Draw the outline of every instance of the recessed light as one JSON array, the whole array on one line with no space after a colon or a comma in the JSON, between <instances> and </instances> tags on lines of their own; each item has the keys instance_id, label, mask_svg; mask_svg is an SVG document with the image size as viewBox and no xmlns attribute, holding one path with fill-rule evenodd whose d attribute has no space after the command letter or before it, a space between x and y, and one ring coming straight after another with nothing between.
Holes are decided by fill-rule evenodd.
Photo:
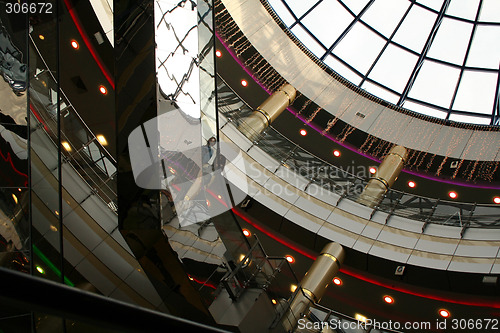
<instances>
[{"instance_id":1,"label":"recessed light","mask_svg":"<svg viewBox=\"0 0 500 333\"><path fill-rule=\"evenodd\" d=\"M377 171L378 170L374 167L370 167L369 170L369 171L371 174L375 174Z\"/></svg>"},{"instance_id":2,"label":"recessed light","mask_svg":"<svg viewBox=\"0 0 500 333\"><path fill-rule=\"evenodd\" d=\"M272 304L276 305L277 303L278 302L274 299L272 299Z\"/></svg>"},{"instance_id":3,"label":"recessed light","mask_svg":"<svg viewBox=\"0 0 500 333\"><path fill-rule=\"evenodd\" d=\"M216 50L215 54L217 55L215 56L219 58L222 57L222 52L220 50Z\"/></svg>"},{"instance_id":4,"label":"recessed light","mask_svg":"<svg viewBox=\"0 0 500 333\"><path fill-rule=\"evenodd\" d=\"M300 135L305 136L307 135L307 131L304 129L302 129L299 131Z\"/></svg>"},{"instance_id":5,"label":"recessed light","mask_svg":"<svg viewBox=\"0 0 500 333\"><path fill-rule=\"evenodd\" d=\"M290 263L294 263L295 262L295 258L294 260L293 256L289 255L286 255L285 257L288 262Z\"/></svg>"},{"instance_id":6,"label":"recessed light","mask_svg":"<svg viewBox=\"0 0 500 333\"><path fill-rule=\"evenodd\" d=\"M75 49L79 49L79 44L76 40L72 40L71 42L71 46Z\"/></svg>"},{"instance_id":7,"label":"recessed light","mask_svg":"<svg viewBox=\"0 0 500 333\"><path fill-rule=\"evenodd\" d=\"M108 94L107 93L107 88L105 86L101 85L100 84L99 89L100 93L104 95Z\"/></svg>"},{"instance_id":8,"label":"recessed light","mask_svg":"<svg viewBox=\"0 0 500 333\"><path fill-rule=\"evenodd\" d=\"M12 197L16 205L17 203L18 205L18 199L16 195L14 194L12 194Z\"/></svg>"},{"instance_id":9,"label":"recessed light","mask_svg":"<svg viewBox=\"0 0 500 333\"><path fill-rule=\"evenodd\" d=\"M394 303L394 299L390 296L386 295L387 296L383 296L385 297L383 298L386 303L388 304L392 304Z\"/></svg>"},{"instance_id":10,"label":"recessed light","mask_svg":"<svg viewBox=\"0 0 500 333\"><path fill-rule=\"evenodd\" d=\"M493 202L496 204L500 204L500 197L497 196L493 198Z\"/></svg>"},{"instance_id":11,"label":"recessed light","mask_svg":"<svg viewBox=\"0 0 500 333\"><path fill-rule=\"evenodd\" d=\"M251 236L251 232L247 229L242 229L242 231L244 235L244 236L249 237Z\"/></svg>"},{"instance_id":12,"label":"recessed light","mask_svg":"<svg viewBox=\"0 0 500 333\"><path fill-rule=\"evenodd\" d=\"M333 154L335 157L340 157L341 155L340 151L336 150L335 151L334 149Z\"/></svg>"},{"instance_id":13,"label":"recessed light","mask_svg":"<svg viewBox=\"0 0 500 333\"><path fill-rule=\"evenodd\" d=\"M45 39L44 35L41 34L38 36L40 40L44 40Z\"/></svg>"},{"instance_id":14,"label":"recessed light","mask_svg":"<svg viewBox=\"0 0 500 333\"><path fill-rule=\"evenodd\" d=\"M444 309L440 309L439 311L439 315L444 318L446 318L450 317L450 312L448 310Z\"/></svg>"},{"instance_id":15,"label":"recessed light","mask_svg":"<svg viewBox=\"0 0 500 333\"><path fill-rule=\"evenodd\" d=\"M334 284L339 286L342 285L342 280L340 278L336 277L333 279L333 282Z\"/></svg>"},{"instance_id":16,"label":"recessed light","mask_svg":"<svg viewBox=\"0 0 500 333\"><path fill-rule=\"evenodd\" d=\"M241 85L244 87L247 87L248 86L248 82L246 80L242 79L241 81Z\"/></svg>"},{"instance_id":17,"label":"recessed light","mask_svg":"<svg viewBox=\"0 0 500 333\"><path fill-rule=\"evenodd\" d=\"M450 191L448 194L448 196L452 199L456 199L458 196L457 192L453 191Z\"/></svg>"},{"instance_id":18,"label":"recessed light","mask_svg":"<svg viewBox=\"0 0 500 333\"><path fill-rule=\"evenodd\" d=\"M292 284L290 287L291 292L295 292L297 288L297 285Z\"/></svg>"},{"instance_id":19,"label":"recessed light","mask_svg":"<svg viewBox=\"0 0 500 333\"><path fill-rule=\"evenodd\" d=\"M63 141L62 143L61 141L61 144L64 148L66 151L70 152L72 149L70 145L67 141Z\"/></svg>"},{"instance_id":20,"label":"recessed light","mask_svg":"<svg viewBox=\"0 0 500 333\"><path fill-rule=\"evenodd\" d=\"M368 320L366 316L362 315L363 314L356 313L355 315L355 319L358 321L366 323L367 319Z\"/></svg>"},{"instance_id":21,"label":"recessed light","mask_svg":"<svg viewBox=\"0 0 500 333\"><path fill-rule=\"evenodd\" d=\"M96 136L96 137L100 144L104 146L107 145L107 141L105 137L103 137L105 136L100 134Z\"/></svg>"},{"instance_id":22,"label":"recessed light","mask_svg":"<svg viewBox=\"0 0 500 333\"><path fill-rule=\"evenodd\" d=\"M40 266L39 267L37 264L36 269L40 274L45 274L45 270Z\"/></svg>"},{"instance_id":23,"label":"recessed light","mask_svg":"<svg viewBox=\"0 0 500 333\"><path fill-rule=\"evenodd\" d=\"M414 181L410 181L409 180L408 185L410 188L415 188L416 187L416 183Z\"/></svg>"}]
</instances>

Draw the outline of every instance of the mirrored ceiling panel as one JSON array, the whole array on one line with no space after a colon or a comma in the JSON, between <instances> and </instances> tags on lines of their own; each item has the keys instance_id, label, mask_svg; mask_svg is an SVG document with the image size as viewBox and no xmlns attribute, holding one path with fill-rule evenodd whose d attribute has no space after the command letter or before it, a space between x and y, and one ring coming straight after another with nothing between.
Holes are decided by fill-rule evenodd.
<instances>
[{"instance_id":1,"label":"mirrored ceiling panel","mask_svg":"<svg viewBox=\"0 0 500 333\"><path fill-rule=\"evenodd\" d=\"M271 6L289 29L313 54L337 73L361 88L381 98L410 110L443 119L476 124L500 125L499 101L500 45L500 0L401 0L267 0Z\"/></svg>"}]
</instances>

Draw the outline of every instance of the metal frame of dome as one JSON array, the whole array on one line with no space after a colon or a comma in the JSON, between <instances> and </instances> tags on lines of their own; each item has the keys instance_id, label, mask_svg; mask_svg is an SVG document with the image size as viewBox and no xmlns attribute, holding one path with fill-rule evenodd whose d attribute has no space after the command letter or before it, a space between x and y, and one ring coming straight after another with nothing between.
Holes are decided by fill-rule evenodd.
<instances>
[{"instance_id":1,"label":"metal frame of dome","mask_svg":"<svg viewBox=\"0 0 500 333\"><path fill-rule=\"evenodd\" d=\"M500 125L499 93L500 83L500 4L494 0L471 0L466 3L455 0L442 0L438 1L420 0L394 1L386 0L267 0L287 27L312 53L332 69L361 88L395 105L438 118L460 122L490 125ZM325 19L336 23L325 24Z\"/></svg>"}]
</instances>

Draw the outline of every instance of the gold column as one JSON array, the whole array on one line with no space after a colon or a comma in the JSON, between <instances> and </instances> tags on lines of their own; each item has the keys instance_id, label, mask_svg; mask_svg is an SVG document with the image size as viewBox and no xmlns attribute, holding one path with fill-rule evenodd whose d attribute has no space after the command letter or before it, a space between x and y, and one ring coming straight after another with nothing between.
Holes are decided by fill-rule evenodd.
<instances>
[{"instance_id":1,"label":"gold column","mask_svg":"<svg viewBox=\"0 0 500 333\"><path fill-rule=\"evenodd\" d=\"M370 207L376 206L390 187L392 186L397 179L407 159L408 155L406 148L399 146L393 146L388 154L383 160L373 178L371 178L358 199L359 202Z\"/></svg>"},{"instance_id":2,"label":"gold column","mask_svg":"<svg viewBox=\"0 0 500 333\"><path fill-rule=\"evenodd\" d=\"M238 129L248 137L251 141L255 141L260 134L291 104L292 104L296 96L296 91L294 87L289 84L285 84L270 96L249 116L238 126Z\"/></svg>"},{"instance_id":3,"label":"gold column","mask_svg":"<svg viewBox=\"0 0 500 333\"><path fill-rule=\"evenodd\" d=\"M325 246L320 254L304 277L300 284L299 290L291 304L287 312L284 316L282 322L286 332L292 331L301 317L306 314L309 308L313 302L317 303L325 293L326 289L339 270L342 262L344 261L345 253L341 245L335 242L331 242Z\"/></svg>"}]
</instances>

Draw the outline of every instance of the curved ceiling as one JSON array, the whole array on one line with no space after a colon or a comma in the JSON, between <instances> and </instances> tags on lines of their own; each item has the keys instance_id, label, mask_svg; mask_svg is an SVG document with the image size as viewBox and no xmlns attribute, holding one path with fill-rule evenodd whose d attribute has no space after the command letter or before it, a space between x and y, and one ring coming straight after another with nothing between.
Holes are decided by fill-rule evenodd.
<instances>
[{"instance_id":1,"label":"curved ceiling","mask_svg":"<svg viewBox=\"0 0 500 333\"><path fill-rule=\"evenodd\" d=\"M468 123L485 124L499 124L500 43L500 3L496 0L412 0L402 1L380 0L268 0L270 4L293 34L316 56L332 69L361 88L392 103L410 110L438 118Z\"/></svg>"}]
</instances>

